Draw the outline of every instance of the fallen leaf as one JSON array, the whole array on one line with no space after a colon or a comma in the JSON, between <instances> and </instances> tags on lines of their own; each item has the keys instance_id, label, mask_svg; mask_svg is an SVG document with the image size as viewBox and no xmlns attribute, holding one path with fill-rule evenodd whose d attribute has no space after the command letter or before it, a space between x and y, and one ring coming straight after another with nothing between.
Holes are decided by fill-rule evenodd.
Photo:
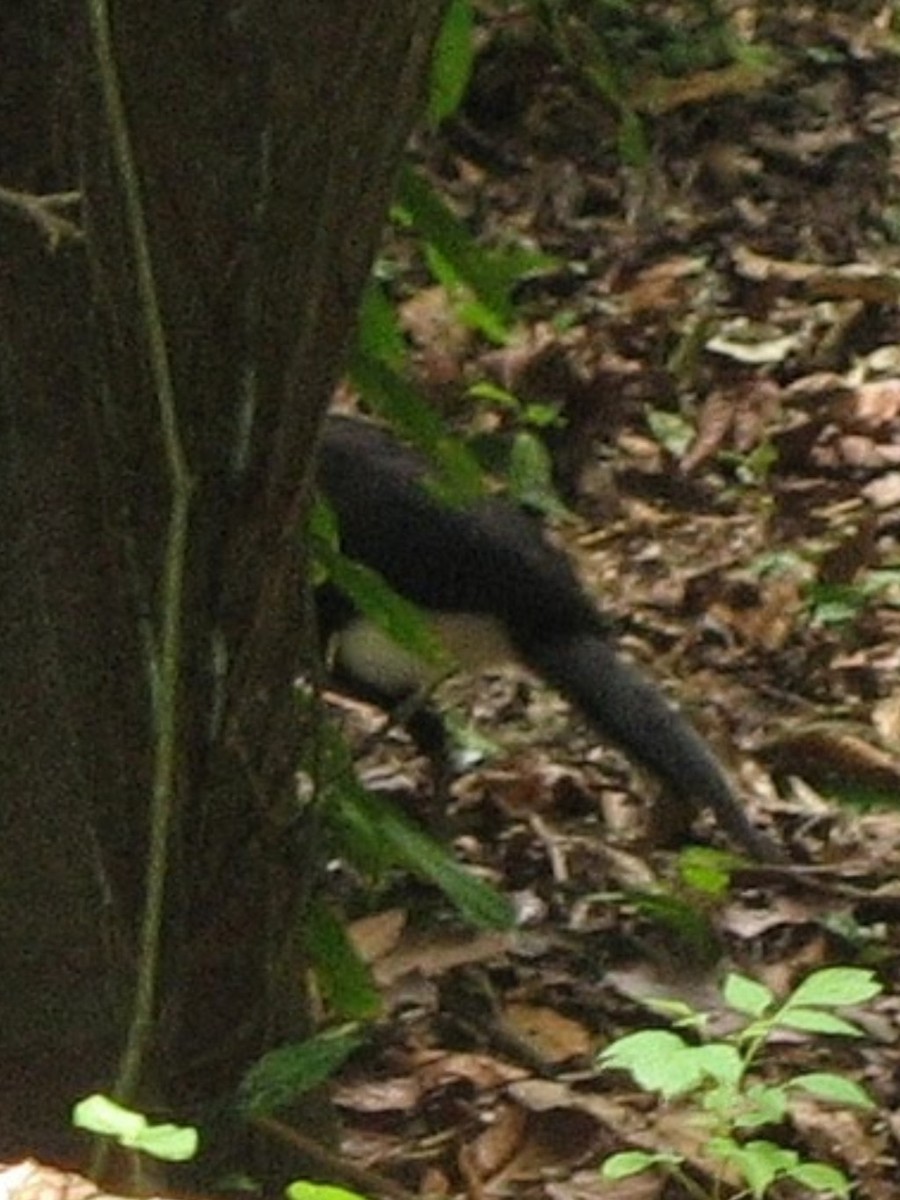
<instances>
[{"instance_id":1,"label":"fallen leaf","mask_svg":"<svg viewBox=\"0 0 900 1200\"><path fill-rule=\"evenodd\" d=\"M594 1048L593 1039L586 1028L581 1024L546 1006L512 1003L504 1007L504 1016L516 1032L535 1047L542 1059L557 1064L576 1058L582 1058L590 1054Z\"/></svg>"}]
</instances>

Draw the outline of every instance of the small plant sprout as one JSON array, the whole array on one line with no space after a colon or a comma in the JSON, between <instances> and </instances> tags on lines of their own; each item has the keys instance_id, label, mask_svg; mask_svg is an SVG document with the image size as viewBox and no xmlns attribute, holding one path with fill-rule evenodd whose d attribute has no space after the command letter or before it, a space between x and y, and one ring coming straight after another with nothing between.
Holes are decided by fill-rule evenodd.
<instances>
[{"instance_id":1,"label":"small plant sprout","mask_svg":"<svg viewBox=\"0 0 900 1200\"><path fill-rule=\"evenodd\" d=\"M874 1108L872 1100L860 1086L842 1075L829 1072L801 1073L777 1083L762 1080L755 1068L774 1030L789 1029L812 1035L862 1037L861 1029L834 1010L867 1002L883 990L871 971L854 968L827 968L811 974L782 1002L765 986L736 973L728 976L724 988L724 1003L744 1020L740 1027L718 1040L701 1040L707 1018L678 1000L658 1006L680 1027L691 1032L691 1040L672 1030L646 1030L619 1038L598 1056L601 1068L627 1071L642 1090L658 1093L665 1102L680 1105L687 1115L705 1128L715 1189L709 1192L687 1173L685 1157L677 1153L633 1151L612 1155L602 1166L603 1176L614 1181L648 1170L662 1170L680 1181L686 1192L700 1200L716 1200L726 1179L742 1185L741 1195L761 1200L775 1183L788 1180L823 1197L849 1197L852 1184L841 1171L825 1163L804 1160L796 1151L752 1135L766 1126L778 1125L787 1116L791 1094L804 1093L832 1105Z\"/></svg>"},{"instance_id":2,"label":"small plant sprout","mask_svg":"<svg viewBox=\"0 0 900 1200\"><path fill-rule=\"evenodd\" d=\"M198 1146L198 1133L193 1127L170 1124L152 1124L141 1114L120 1105L102 1094L94 1094L77 1103L73 1108L72 1121L75 1127L109 1138L124 1148L140 1152L165 1161L180 1162L189 1160L195 1156Z\"/></svg>"}]
</instances>

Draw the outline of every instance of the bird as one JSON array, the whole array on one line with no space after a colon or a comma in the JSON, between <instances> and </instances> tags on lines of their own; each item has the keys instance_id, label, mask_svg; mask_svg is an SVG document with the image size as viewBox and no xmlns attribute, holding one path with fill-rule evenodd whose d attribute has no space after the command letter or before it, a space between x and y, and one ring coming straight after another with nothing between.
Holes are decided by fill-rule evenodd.
<instances>
[{"instance_id":1,"label":"bird","mask_svg":"<svg viewBox=\"0 0 900 1200\"><path fill-rule=\"evenodd\" d=\"M676 799L694 811L707 807L735 844L758 861L782 861L784 854L771 838L754 825L719 759L682 712L665 697L659 686L618 652L609 618L582 585L567 554L549 540L538 517L507 496L483 494L466 502L447 502L429 485L435 473L428 457L370 419L332 413L326 417L319 446L316 484L336 518L342 555L377 573L393 591L420 609L449 661L466 672L478 672L512 660L547 682L578 711L597 735L659 778ZM436 666L396 642L331 578L316 589L317 620L337 688L390 712L402 707L405 727L419 750L434 760L447 752L447 735L442 717L432 704L412 702L435 682Z\"/></svg>"}]
</instances>

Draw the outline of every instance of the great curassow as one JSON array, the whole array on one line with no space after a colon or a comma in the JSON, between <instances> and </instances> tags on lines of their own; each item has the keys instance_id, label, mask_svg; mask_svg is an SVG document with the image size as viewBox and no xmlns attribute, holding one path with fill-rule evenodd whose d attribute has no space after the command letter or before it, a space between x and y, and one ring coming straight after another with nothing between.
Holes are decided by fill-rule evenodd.
<instances>
[{"instance_id":1,"label":"great curassow","mask_svg":"<svg viewBox=\"0 0 900 1200\"><path fill-rule=\"evenodd\" d=\"M691 809L709 808L732 839L756 858L774 860L784 857L771 840L750 822L720 763L686 718L664 698L658 687L616 653L607 620L582 588L567 557L544 537L539 521L508 498L486 497L464 505L446 504L426 485L431 468L425 458L370 421L334 415L325 421L316 482L338 517L342 553L377 571L394 590L424 611L452 660L463 670L477 670L504 660L518 661L553 686L582 713L596 732L654 774ZM395 643L330 582L316 594L320 634L331 647L332 666L338 686L391 712L433 682L434 669ZM445 734L442 718L431 706L415 708L403 723L421 750L432 756L443 750Z\"/></svg>"}]
</instances>

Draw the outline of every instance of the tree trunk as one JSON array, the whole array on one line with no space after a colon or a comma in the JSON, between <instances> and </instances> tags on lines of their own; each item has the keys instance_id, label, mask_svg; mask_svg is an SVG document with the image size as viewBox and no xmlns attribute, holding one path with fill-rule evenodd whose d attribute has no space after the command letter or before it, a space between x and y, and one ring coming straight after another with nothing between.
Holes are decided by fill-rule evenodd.
<instances>
[{"instance_id":1,"label":"tree trunk","mask_svg":"<svg viewBox=\"0 0 900 1200\"><path fill-rule=\"evenodd\" d=\"M274 1039L296 1030L303 995L272 994L272 953L286 938L305 881L278 851L281 832L294 820L298 727L291 687L301 649L304 520L316 430L342 366L404 143L414 118L444 0L319 0L211 6L198 0L117 0L107 24L103 0L87 0L86 15L61 0L0 14L0 41L21 50L0 82L7 127L17 131L0 184L0 583L5 619L0 652L4 718L0 725L0 774L5 792L0 864L0 1158L26 1152L69 1158L68 1108L93 1088L198 1099L214 1094ZM33 196L77 189L81 208L53 208ZM152 1027L135 1026L135 986L140 978ZM161 940L147 917L157 899L165 906ZM131 1049L124 1073L116 1065L126 1043Z\"/></svg>"}]
</instances>

